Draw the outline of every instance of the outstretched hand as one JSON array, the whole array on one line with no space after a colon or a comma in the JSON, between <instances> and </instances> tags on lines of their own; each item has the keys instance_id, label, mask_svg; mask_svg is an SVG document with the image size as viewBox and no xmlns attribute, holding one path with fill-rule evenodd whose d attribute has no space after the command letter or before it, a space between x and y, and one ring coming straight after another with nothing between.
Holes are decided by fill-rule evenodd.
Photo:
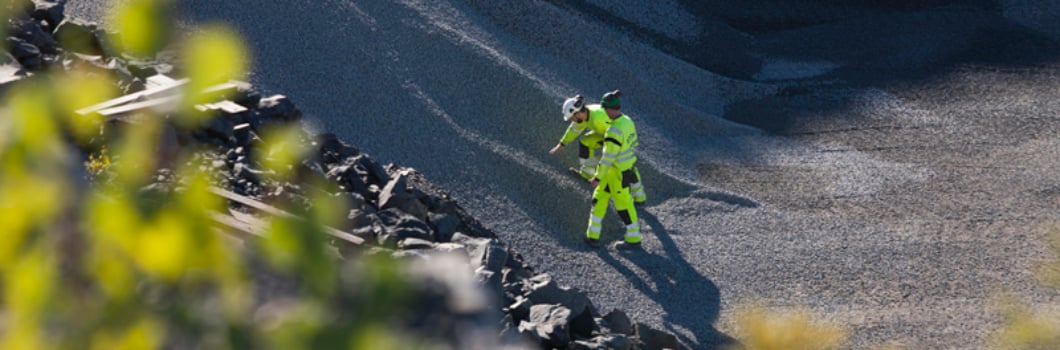
<instances>
[{"instance_id":1,"label":"outstretched hand","mask_svg":"<svg viewBox=\"0 0 1060 350\"><path fill-rule=\"evenodd\" d=\"M564 149L566 147L562 144L558 144L552 148L549 152L550 155L555 153Z\"/></svg>"}]
</instances>

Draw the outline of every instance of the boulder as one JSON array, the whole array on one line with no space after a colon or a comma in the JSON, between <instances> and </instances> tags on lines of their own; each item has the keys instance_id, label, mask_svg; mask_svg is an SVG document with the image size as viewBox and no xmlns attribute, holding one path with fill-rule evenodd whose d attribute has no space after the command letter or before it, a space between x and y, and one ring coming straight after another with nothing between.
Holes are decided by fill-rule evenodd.
<instances>
[{"instance_id":1,"label":"boulder","mask_svg":"<svg viewBox=\"0 0 1060 350\"><path fill-rule=\"evenodd\" d=\"M244 179L248 182L254 184L261 184L265 172L257 169L252 168L249 164L242 162L238 162L234 164L232 172L233 176L239 179Z\"/></svg>"},{"instance_id":2,"label":"boulder","mask_svg":"<svg viewBox=\"0 0 1060 350\"><path fill-rule=\"evenodd\" d=\"M399 175L391 179L381 191L379 195L379 208L384 209L397 208L415 217L421 221L428 221L428 213L427 206L419 198L409 191L407 181L408 174L407 170L399 173Z\"/></svg>"},{"instance_id":3,"label":"boulder","mask_svg":"<svg viewBox=\"0 0 1060 350\"><path fill-rule=\"evenodd\" d=\"M318 153L321 162L328 165L338 163L351 157L360 154L358 149L345 143L338 139L336 135L332 133L324 133L316 136L316 141L319 146Z\"/></svg>"},{"instance_id":4,"label":"boulder","mask_svg":"<svg viewBox=\"0 0 1060 350\"><path fill-rule=\"evenodd\" d=\"M240 85L238 89L239 89L239 93L235 96L231 98L234 102L247 108L252 109L259 105L262 98L261 94L251 86Z\"/></svg>"},{"instance_id":5,"label":"boulder","mask_svg":"<svg viewBox=\"0 0 1060 350\"><path fill-rule=\"evenodd\" d=\"M423 239L414 237L408 237L403 239L398 242L398 248L403 249L431 249L434 247L434 243L428 240Z\"/></svg>"},{"instance_id":6,"label":"boulder","mask_svg":"<svg viewBox=\"0 0 1060 350\"><path fill-rule=\"evenodd\" d=\"M521 268L514 268L505 266L502 270L502 282L507 290L515 291L523 285L522 282L532 276L532 274L529 270ZM514 260L510 257L509 261Z\"/></svg>"},{"instance_id":7,"label":"boulder","mask_svg":"<svg viewBox=\"0 0 1060 350\"><path fill-rule=\"evenodd\" d=\"M32 19L39 21L41 25L48 33L52 33L57 26L65 19L64 11L66 6L61 2L52 1L34 0L34 9L31 15Z\"/></svg>"},{"instance_id":8,"label":"boulder","mask_svg":"<svg viewBox=\"0 0 1060 350\"><path fill-rule=\"evenodd\" d=\"M120 90L125 94L129 94L141 91L145 89L146 85L142 79L138 78L134 78L127 81L120 81L119 84Z\"/></svg>"},{"instance_id":9,"label":"boulder","mask_svg":"<svg viewBox=\"0 0 1060 350\"><path fill-rule=\"evenodd\" d=\"M207 135L214 137L226 143L233 141L234 133L234 125L229 119L222 117L214 117L203 127Z\"/></svg>"},{"instance_id":10,"label":"boulder","mask_svg":"<svg viewBox=\"0 0 1060 350\"><path fill-rule=\"evenodd\" d=\"M95 24L78 19L67 18L58 24L54 31L54 37L66 51L74 52L92 55L106 56L106 52L103 44L99 36L101 32Z\"/></svg>"},{"instance_id":11,"label":"boulder","mask_svg":"<svg viewBox=\"0 0 1060 350\"><path fill-rule=\"evenodd\" d=\"M375 214L379 217L383 230L383 234L378 238L379 244L393 246L402 240L411 237L418 238L430 241L432 237L430 233L430 228L422 221L408 214L396 209L384 209Z\"/></svg>"},{"instance_id":12,"label":"boulder","mask_svg":"<svg viewBox=\"0 0 1060 350\"><path fill-rule=\"evenodd\" d=\"M298 110L290 99L283 95L274 95L269 97L260 99L258 103L257 108L262 114L264 118L271 120L286 122L293 122L301 120L302 115L300 110Z\"/></svg>"},{"instance_id":13,"label":"boulder","mask_svg":"<svg viewBox=\"0 0 1060 350\"><path fill-rule=\"evenodd\" d=\"M27 76L28 72L22 68L17 59L8 52L0 50L0 94L4 93L14 82L18 81Z\"/></svg>"},{"instance_id":14,"label":"boulder","mask_svg":"<svg viewBox=\"0 0 1060 350\"><path fill-rule=\"evenodd\" d=\"M13 37L8 37L6 41L9 49L13 57L26 69L33 70L40 68L43 62L40 49L34 45L22 39Z\"/></svg>"},{"instance_id":15,"label":"boulder","mask_svg":"<svg viewBox=\"0 0 1060 350\"><path fill-rule=\"evenodd\" d=\"M40 49L31 43L21 38L12 36L7 38L7 50L10 50L12 55L21 62L22 59L33 57L40 57Z\"/></svg>"},{"instance_id":16,"label":"boulder","mask_svg":"<svg viewBox=\"0 0 1060 350\"><path fill-rule=\"evenodd\" d=\"M361 211L365 211L365 207L367 203L365 199L361 194L353 192L341 192L336 194L336 196L342 197L351 211L356 210Z\"/></svg>"},{"instance_id":17,"label":"boulder","mask_svg":"<svg viewBox=\"0 0 1060 350\"><path fill-rule=\"evenodd\" d=\"M434 231L436 241L441 242L447 242L451 240L452 236L457 230L461 223L458 217L451 214L446 213L428 212L428 223Z\"/></svg>"},{"instance_id":18,"label":"boulder","mask_svg":"<svg viewBox=\"0 0 1060 350\"><path fill-rule=\"evenodd\" d=\"M368 190L368 185L363 179L363 174L367 171L360 170L355 164L351 164L354 158L347 158L347 161L339 165L334 166L329 169L326 174L327 178L340 186L345 191L352 193L356 193L360 195L364 198L367 194Z\"/></svg>"},{"instance_id":19,"label":"boulder","mask_svg":"<svg viewBox=\"0 0 1060 350\"><path fill-rule=\"evenodd\" d=\"M131 75L136 78L145 79L156 75L160 73L157 68L153 63L149 61L137 60L127 60L126 67Z\"/></svg>"},{"instance_id":20,"label":"boulder","mask_svg":"<svg viewBox=\"0 0 1060 350\"><path fill-rule=\"evenodd\" d=\"M379 200L379 204L380 208L395 208L404 198L401 197L410 197L408 190L408 185L407 181L408 173L403 171L393 178L385 185L380 193Z\"/></svg>"},{"instance_id":21,"label":"boulder","mask_svg":"<svg viewBox=\"0 0 1060 350\"><path fill-rule=\"evenodd\" d=\"M634 331L633 326L631 321L624 311L616 309L614 309L603 317L603 320L611 331L613 333L628 335L633 335Z\"/></svg>"},{"instance_id":22,"label":"boulder","mask_svg":"<svg viewBox=\"0 0 1060 350\"><path fill-rule=\"evenodd\" d=\"M561 287L553 281L549 274L541 274L530 278L529 283L529 291L525 294L535 305L542 304L557 304L562 305L571 311L571 327L572 333L580 337L589 337L597 327L592 315L592 303L585 294L576 288Z\"/></svg>"},{"instance_id":23,"label":"boulder","mask_svg":"<svg viewBox=\"0 0 1060 350\"><path fill-rule=\"evenodd\" d=\"M501 273L488 270L484 267L480 266L474 271L477 282L496 299L501 299L503 292L501 281Z\"/></svg>"},{"instance_id":24,"label":"boulder","mask_svg":"<svg viewBox=\"0 0 1060 350\"><path fill-rule=\"evenodd\" d=\"M378 217L377 213L364 211L365 210L351 209L347 215L349 232L354 235L362 238L367 241L376 240L377 237L385 233L381 221Z\"/></svg>"},{"instance_id":25,"label":"boulder","mask_svg":"<svg viewBox=\"0 0 1060 350\"><path fill-rule=\"evenodd\" d=\"M524 321L529 319L530 309L533 304L529 299L524 298L520 296L513 303L508 306L508 315L516 322Z\"/></svg>"},{"instance_id":26,"label":"boulder","mask_svg":"<svg viewBox=\"0 0 1060 350\"><path fill-rule=\"evenodd\" d=\"M529 348L529 346L521 346L524 344L531 344L537 339L526 332L521 332L517 325L518 321L514 321L510 315L505 315L501 321L501 329L499 337L502 344L520 345L513 348Z\"/></svg>"},{"instance_id":27,"label":"boulder","mask_svg":"<svg viewBox=\"0 0 1060 350\"><path fill-rule=\"evenodd\" d=\"M482 267L489 271L495 272L499 278L500 274L509 256L507 248L501 244L497 239L480 239L473 241L475 243L471 247L470 258L470 262L473 268Z\"/></svg>"},{"instance_id":28,"label":"boulder","mask_svg":"<svg viewBox=\"0 0 1060 350\"><path fill-rule=\"evenodd\" d=\"M648 350L660 350L664 349L681 350L687 350L688 348L679 342L677 338L672 334L655 329L643 323L637 323L635 327L635 332L637 336L644 345L643 349Z\"/></svg>"},{"instance_id":29,"label":"boulder","mask_svg":"<svg viewBox=\"0 0 1060 350\"><path fill-rule=\"evenodd\" d=\"M244 122L248 124L252 130L260 133L266 125L265 120L265 116L259 111L251 107L247 112L244 112L241 116Z\"/></svg>"},{"instance_id":30,"label":"boulder","mask_svg":"<svg viewBox=\"0 0 1060 350\"><path fill-rule=\"evenodd\" d=\"M587 296L582 292L575 288L560 287L552 278L549 274L543 273L531 278L528 282L530 283L529 290L525 295L535 304L558 304L563 305L569 309L576 315L591 311L592 305Z\"/></svg>"},{"instance_id":31,"label":"boulder","mask_svg":"<svg viewBox=\"0 0 1060 350\"><path fill-rule=\"evenodd\" d=\"M571 339L568 326L570 319L570 310L558 304L544 304L531 306L529 320L520 322L519 330L530 334L535 337L539 343L546 348L566 348Z\"/></svg>"},{"instance_id":32,"label":"boulder","mask_svg":"<svg viewBox=\"0 0 1060 350\"><path fill-rule=\"evenodd\" d=\"M363 154L357 157L357 163L368 172L368 176L367 180L369 184L383 186L390 181L390 177L385 168L369 156Z\"/></svg>"},{"instance_id":33,"label":"boulder","mask_svg":"<svg viewBox=\"0 0 1060 350\"><path fill-rule=\"evenodd\" d=\"M252 139L257 138L256 134L252 130L249 123L241 123L233 127L233 136L235 143L235 147L248 147L250 144Z\"/></svg>"},{"instance_id":34,"label":"boulder","mask_svg":"<svg viewBox=\"0 0 1060 350\"><path fill-rule=\"evenodd\" d=\"M571 343L569 349L572 350L630 350L634 348L634 342L625 335L602 335L588 340L578 340Z\"/></svg>"},{"instance_id":35,"label":"boulder","mask_svg":"<svg viewBox=\"0 0 1060 350\"><path fill-rule=\"evenodd\" d=\"M38 22L29 20L19 21L9 34L25 41L39 48L41 52L45 54L54 55L59 53L59 44Z\"/></svg>"}]
</instances>

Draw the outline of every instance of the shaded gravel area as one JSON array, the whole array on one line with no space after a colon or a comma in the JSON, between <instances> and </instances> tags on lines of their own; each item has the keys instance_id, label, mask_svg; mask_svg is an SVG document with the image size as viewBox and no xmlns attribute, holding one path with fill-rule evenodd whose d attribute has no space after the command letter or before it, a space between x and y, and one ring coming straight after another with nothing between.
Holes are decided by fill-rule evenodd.
<instances>
[{"instance_id":1,"label":"shaded gravel area","mask_svg":"<svg viewBox=\"0 0 1060 350\"><path fill-rule=\"evenodd\" d=\"M967 65L928 81L834 91L816 90L798 96L771 98L766 105L782 110L777 115L792 116L783 110L801 110L843 94L856 103L842 110L785 120L783 128L773 128L779 137L812 147L821 157L842 157L851 153L867 159L846 166L795 164L781 166L768 164L704 165L701 170L705 180L743 191L769 204L769 211L807 221L765 226L793 228L796 233L773 235L772 244L753 248L758 251L775 251L778 255L748 263L775 267L795 265L799 268L768 269L761 280L781 283L785 288L747 293L769 295L768 300L801 300L829 313L835 320L855 325L855 344L866 345L889 341L912 347L961 348L983 346L997 319L995 300L1003 291L1014 292L1034 304L1055 305L1057 292L1039 287L1033 272L1036 266L1052 256L1041 239L1047 226L1054 223L1060 203L1055 175L1060 168L1056 96L1057 66L998 69L994 67ZM733 115L761 112L761 101L751 106L733 106Z\"/></svg>"}]
</instances>

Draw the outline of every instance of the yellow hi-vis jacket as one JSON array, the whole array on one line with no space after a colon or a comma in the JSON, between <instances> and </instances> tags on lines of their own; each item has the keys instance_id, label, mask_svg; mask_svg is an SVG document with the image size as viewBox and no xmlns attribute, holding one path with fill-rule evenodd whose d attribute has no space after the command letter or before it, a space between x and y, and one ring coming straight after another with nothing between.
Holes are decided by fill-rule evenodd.
<instances>
[{"instance_id":1,"label":"yellow hi-vis jacket","mask_svg":"<svg viewBox=\"0 0 1060 350\"><path fill-rule=\"evenodd\" d=\"M606 179L607 176L616 176L621 177L621 173L632 168L637 160L635 153L635 148L638 144L638 139L634 123L628 116L624 114L613 120L610 127L605 134L603 153L597 169L595 178L600 179Z\"/></svg>"},{"instance_id":2,"label":"yellow hi-vis jacket","mask_svg":"<svg viewBox=\"0 0 1060 350\"><path fill-rule=\"evenodd\" d=\"M580 123L572 121L566 132L560 142L565 146L574 140L587 129L589 129L589 133L593 134L602 139L611 124L611 120L607 115L604 109L598 104L585 105L588 111L588 117L584 122Z\"/></svg>"}]
</instances>

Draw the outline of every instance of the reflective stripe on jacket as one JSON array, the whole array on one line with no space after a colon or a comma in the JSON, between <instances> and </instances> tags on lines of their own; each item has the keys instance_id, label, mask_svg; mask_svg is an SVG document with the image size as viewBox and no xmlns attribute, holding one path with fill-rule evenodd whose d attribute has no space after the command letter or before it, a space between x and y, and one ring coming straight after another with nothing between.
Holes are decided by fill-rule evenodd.
<instances>
[{"instance_id":1,"label":"reflective stripe on jacket","mask_svg":"<svg viewBox=\"0 0 1060 350\"><path fill-rule=\"evenodd\" d=\"M635 148L638 144L637 133L633 122L627 115L622 115L613 120L610 127L605 134L603 153L596 174L596 179L602 179L610 173L617 176L622 172L633 167L637 159L635 152Z\"/></svg>"}]
</instances>

